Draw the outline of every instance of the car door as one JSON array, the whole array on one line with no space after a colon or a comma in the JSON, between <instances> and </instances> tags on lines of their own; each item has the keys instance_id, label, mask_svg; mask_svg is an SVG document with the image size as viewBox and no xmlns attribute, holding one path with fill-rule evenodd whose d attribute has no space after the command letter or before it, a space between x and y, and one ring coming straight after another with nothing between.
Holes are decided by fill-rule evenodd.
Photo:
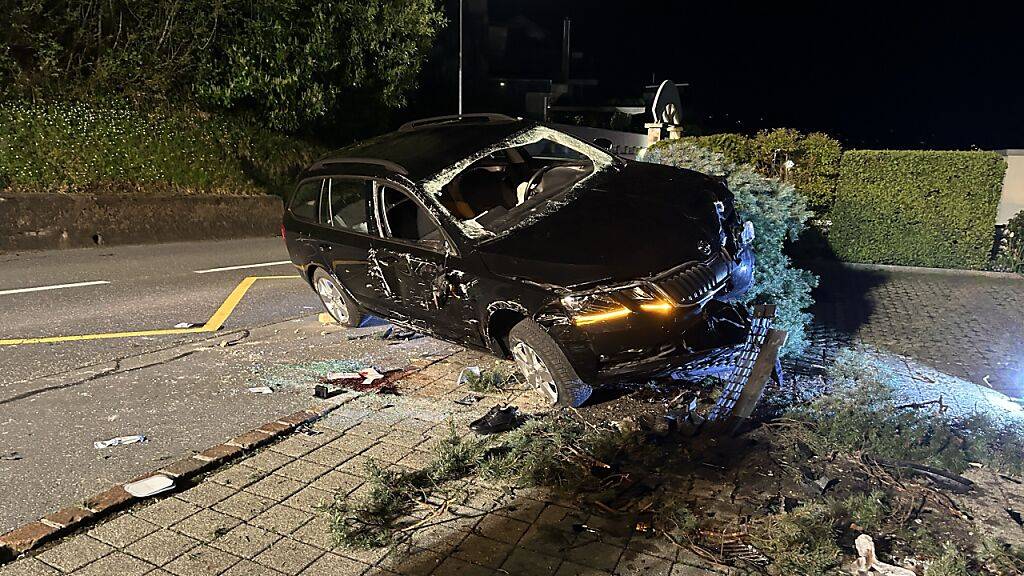
<instances>
[{"instance_id":1,"label":"car door","mask_svg":"<svg viewBox=\"0 0 1024 576\"><path fill-rule=\"evenodd\" d=\"M369 178L353 176L334 176L324 179L319 206L319 221L321 226L317 236L317 243L322 259L360 305L372 311L381 309L384 296L379 283L370 276L369 257L372 247L371 240L377 234L371 228L373 182Z\"/></svg>"},{"instance_id":2,"label":"car door","mask_svg":"<svg viewBox=\"0 0 1024 576\"><path fill-rule=\"evenodd\" d=\"M402 187L389 182L378 181L375 187L376 208L380 224L380 236L374 243L371 267L377 265L379 276L384 280L395 315L406 317L410 324L441 336L460 341L471 340L478 343L481 339L478 323L474 313L475 303L456 248L436 221L415 197Z\"/></svg>"}]
</instances>

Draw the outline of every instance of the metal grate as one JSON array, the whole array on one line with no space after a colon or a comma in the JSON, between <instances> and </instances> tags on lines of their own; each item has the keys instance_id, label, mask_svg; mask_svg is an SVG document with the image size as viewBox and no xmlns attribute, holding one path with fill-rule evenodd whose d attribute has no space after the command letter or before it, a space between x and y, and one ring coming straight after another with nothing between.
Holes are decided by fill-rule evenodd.
<instances>
[{"instance_id":1,"label":"metal grate","mask_svg":"<svg viewBox=\"0 0 1024 576\"><path fill-rule=\"evenodd\" d=\"M720 258L716 258L709 263L692 263L681 270L670 274L654 282L663 294L678 305L691 305L699 303L726 280L728 273L728 268Z\"/></svg>"},{"instance_id":2,"label":"metal grate","mask_svg":"<svg viewBox=\"0 0 1024 576\"><path fill-rule=\"evenodd\" d=\"M758 355L768 335L775 313L775 306L755 306L750 328L745 344L734 360L734 368L727 380L723 391L709 415L709 420L719 420L732 413L734 407L749 379Z\"/></svg>"}]
</instances>

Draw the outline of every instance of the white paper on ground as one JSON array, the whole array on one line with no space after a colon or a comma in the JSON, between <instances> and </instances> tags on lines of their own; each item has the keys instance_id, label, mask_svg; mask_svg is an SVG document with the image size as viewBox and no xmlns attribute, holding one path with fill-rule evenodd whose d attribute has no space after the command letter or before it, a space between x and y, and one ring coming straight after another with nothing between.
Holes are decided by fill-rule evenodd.
<instances>
[{"instance_id":1,"label":"white paper on ground","mask_svg":"<svg viewBox=\"0 0 1024 576\"><path fill-rule=\"evenodd\" d=\"M134 435L130 436L126 436L118 437L102 441L94 441L94 448L101 449L109 447L118 446L145 441L146 439L144 435Z\"/></svg>"},{"instance_id":2,"label":"white paper on ground","mask_svg":"<svg viewBox=\"0 0 1024 576\"><path fill-rule=\"evenodd\" d=\"M134 497L141 498L151 496L171 489L175 486L173 480L167 476L158 474L144 479L129 483L124 485L124 489Z\"/></svg>"}]
</instances>

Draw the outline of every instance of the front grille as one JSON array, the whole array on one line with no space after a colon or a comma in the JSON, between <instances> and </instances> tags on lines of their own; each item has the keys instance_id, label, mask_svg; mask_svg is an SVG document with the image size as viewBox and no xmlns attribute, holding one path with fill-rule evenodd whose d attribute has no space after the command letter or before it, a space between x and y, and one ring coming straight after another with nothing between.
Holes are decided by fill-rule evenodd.
<instances>
[{"instance_id":1,"label":"front grille","mask_svg":"<svg viewBox=\"0 0 1024 576\"><path fill-rule=\"evenodd\" d=\"M707 263L699 262L688 263L677 269L670 271L663 276L654 280L654 285L668 298L680 306L693 305L701 302L723 285L728 275L728 268L723 257L719 255Z\"/></svg>"}]
</instances>

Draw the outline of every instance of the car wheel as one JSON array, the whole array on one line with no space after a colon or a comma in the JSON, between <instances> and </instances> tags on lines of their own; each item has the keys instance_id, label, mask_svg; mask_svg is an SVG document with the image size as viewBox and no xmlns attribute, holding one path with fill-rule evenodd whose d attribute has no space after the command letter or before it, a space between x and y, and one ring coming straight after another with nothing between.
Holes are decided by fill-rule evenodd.
<instances>
[{"instance_id":1,"label":"car wheel","mask_svg":"<svg viewBox=\"0 0 1024 576\"><path fill-rule=\"evenodd\" d=\"M347 294L345 290L334 277L321 268L317 268L313 275L313 287L327 312L341 325L352 327L357 327L361 323L363 315L356 304Z\"/></svg>"},{"instance_id":2,"label":"car wheel","mask_svg":"<svg viewBox=\"0 0 1024 576\"><path fill-rule=\"evenodd\" d=\"M536 388L554 405L579 407L591 396L592 388L581 380L560 348L541 326L531 319L520 320L510 331L508 341L509 348L517 365L529 384Z\"/></svg>"}]
</instances>

